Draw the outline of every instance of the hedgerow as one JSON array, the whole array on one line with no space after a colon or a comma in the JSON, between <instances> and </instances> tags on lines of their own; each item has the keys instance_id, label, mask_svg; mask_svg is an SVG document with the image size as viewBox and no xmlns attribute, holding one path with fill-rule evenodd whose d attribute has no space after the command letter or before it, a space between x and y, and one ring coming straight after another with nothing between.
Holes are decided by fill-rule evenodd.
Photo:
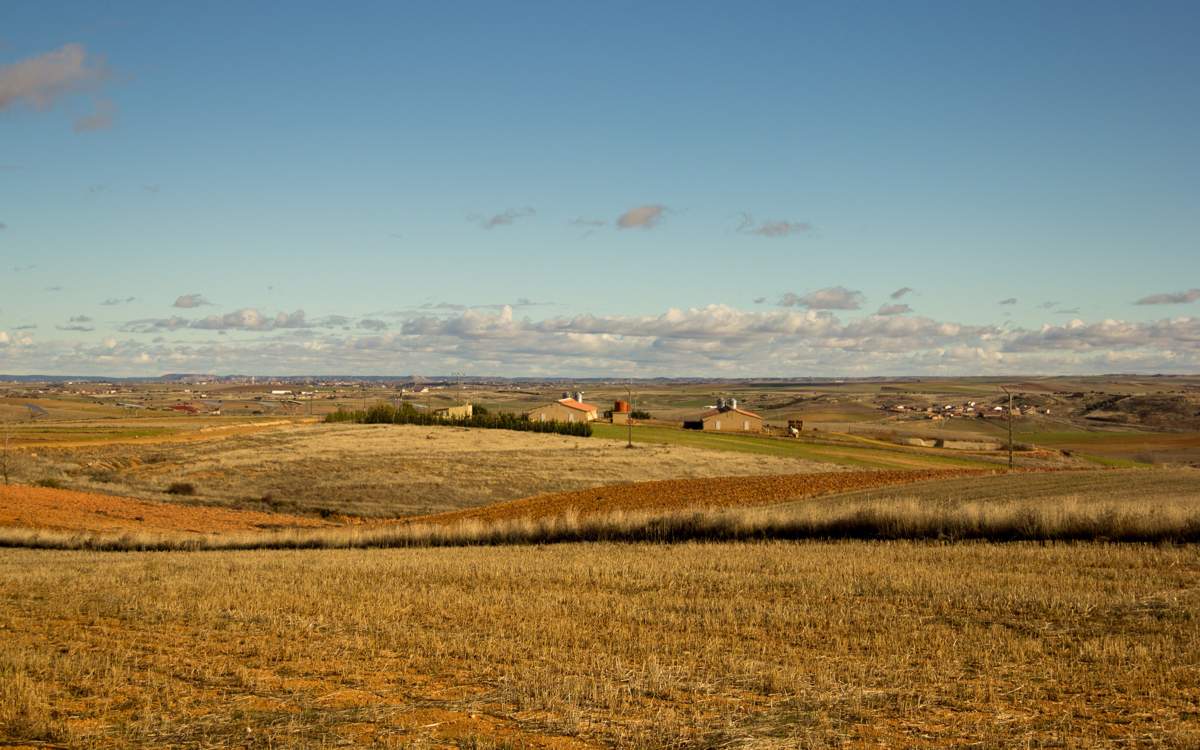
<instances>
[{"instance_id":1,"label":"hedgerow","mask_svg":"<svg viewBox=\"0 0 1200 750\"><path fill-rule=\"evenodd\" d=\"M592 436L592 426L586 422L534 421L523 415L503 412L497 413L476 413L466 418L447 418L420 411L408 403L397 406L380 402L364 410L347 410L341 409L326 416L325 421L330 423L345 422L364 424L410 424L428 426L454 426L548 433L587 437Z\"/></svg>"}]
</instances>

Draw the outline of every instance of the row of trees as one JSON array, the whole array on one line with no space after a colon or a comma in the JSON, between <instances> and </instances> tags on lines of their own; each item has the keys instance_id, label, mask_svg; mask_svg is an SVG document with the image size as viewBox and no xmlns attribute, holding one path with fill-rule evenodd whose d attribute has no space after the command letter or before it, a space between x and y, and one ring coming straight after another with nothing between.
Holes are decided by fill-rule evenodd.
<instances>
[{"instance_id":1,"label":"row of trees","mask_svg":"<svg viewBox=\"0 0 1200 750\"><path fill-rule=\"evenodd\" d=\"M410 404L403 403L398 406L380 402L364 410L339 410L326 416L325 422L346 422L368 424L411 424L429 426L458 426L560 434L587 437L592 436L592 426L586 422L531 421L526 416L509 413L490 413L480 409L471 417L461 418L447 418L420 411Z\"/></svg>"}]
</instances>

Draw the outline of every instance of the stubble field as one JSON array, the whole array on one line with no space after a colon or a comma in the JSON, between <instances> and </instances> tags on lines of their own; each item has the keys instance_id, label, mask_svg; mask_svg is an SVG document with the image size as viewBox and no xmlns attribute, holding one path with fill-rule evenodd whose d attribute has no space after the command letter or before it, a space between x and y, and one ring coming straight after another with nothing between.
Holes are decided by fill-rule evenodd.
<instances>
[{"instance_id":1,"label":"stubble field","mask_svg":"<svg viewBox=\"0 0 1200 750\"><path fill-rule=\"evenodd\" d=\"M110 424L27 424L13 462L19 480L87 491L25 486L0 490L0 545L60 547L56 549L0 549L0 744L19 747L445 747L449 748L1200 747L1200 483L1196 469L1077 470L1094 463L1043 450L1018 455L1019 473L999 475L1001 456L905 447L860 436L812 435L796 441L685 432L660 425L636 428L637 450L625 450L610 424L591 439L442 427L335 425L274 421L181 424L149 417ZM165 494L172 482L193 485L195 494Z\"/></svg>"},{"instance_id":2,"label":"stubble field","mask_svg":"<svg viewBox=\"0 0 1200 750\"><path fill-rule=\"evenodd\" d=\"M1195 747L1200 741L1200 559L1194 547L868 543L603 545L464 549L111 555L13 550L0 552L0 721L8 740L78 747L830 747Z\"/></svg>"}]
</instances>

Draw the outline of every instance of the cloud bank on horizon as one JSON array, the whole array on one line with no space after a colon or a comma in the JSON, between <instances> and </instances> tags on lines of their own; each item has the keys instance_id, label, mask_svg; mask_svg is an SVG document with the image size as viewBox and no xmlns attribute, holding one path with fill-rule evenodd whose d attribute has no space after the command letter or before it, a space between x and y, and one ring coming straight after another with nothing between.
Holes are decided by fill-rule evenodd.
<instances>
[{"instance_id":1,"label":"cloud bank on horizon","mask_svg":"<svg viewBox=\"0 0 1200 750\"><path fill-rule=\"evenodd\" d=\"M1091 323L1078 319L1031 329L1000 325L969 325L917 315L906 303L885 303L873 314L842 317L835 311L857 311L866 295L840 286L802 294L785 293L775 309L748 311L721 304L642 315L590 315L518 317L513 309L536 305L528 300L496 305L429 304L390 314L399 320L393 324L378 318L331 315L310 319L303 310L270 314L251 307L192 319L176 316L120 322L115 332L90 342L41 341L28 333L0 329L0 371L93 374L153 374L170 371L280 374L449 372L469 368L473 373L503 375L665 375L758 376L920 374L1077 373L1132 371L1194 372L1200 365L1200 318L1187 316L1140 322L1109 319ZM96 332L92 317L77 314L57 331Z\"/></svg>"}]
</instances>

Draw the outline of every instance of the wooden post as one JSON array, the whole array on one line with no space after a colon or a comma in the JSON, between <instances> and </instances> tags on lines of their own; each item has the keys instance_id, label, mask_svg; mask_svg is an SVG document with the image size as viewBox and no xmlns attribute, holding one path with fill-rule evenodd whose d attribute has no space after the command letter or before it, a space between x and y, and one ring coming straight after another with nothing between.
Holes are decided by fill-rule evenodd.
<instances>
[{"instance_id":1,"label":"wooden post","mask_svg":"<svg viewBox=\"0 0 1200 750\"><path fill-rule=\"evenodd\" d=\"M1005 385L1000 387L1008 395L1008 411L1007 416L1008 438L1008 465L1010 472L1013 468L1014 463L1013 452L1013 424L1012 401L1012 394Z\"/></svg>"},{"instance_id":2,"label":"wooden post","mask_svg":"<svg viewBox=\"0 0 1200 750\"><path fill-rule=\"evenodd\" d=\"M626 418L627 426L627 434L628 436L627 449L633 448L632 441L632 423L633 403L632 388L631 383L627 383L627 395L629 399L630 411Z\"/></svg>"},{"instance_id":3,"label":"wooden post","mask_svg":"<svg viewBox=\"0 0 1200 750\"><path fill-rule=\"evenodd\" d=\"M0 467L3 471L3 481L6 486L9 484L9 449L10 431L6 422L4 426L3 447L3 453L0 457Z\"/></svg>"}]
</instances>

